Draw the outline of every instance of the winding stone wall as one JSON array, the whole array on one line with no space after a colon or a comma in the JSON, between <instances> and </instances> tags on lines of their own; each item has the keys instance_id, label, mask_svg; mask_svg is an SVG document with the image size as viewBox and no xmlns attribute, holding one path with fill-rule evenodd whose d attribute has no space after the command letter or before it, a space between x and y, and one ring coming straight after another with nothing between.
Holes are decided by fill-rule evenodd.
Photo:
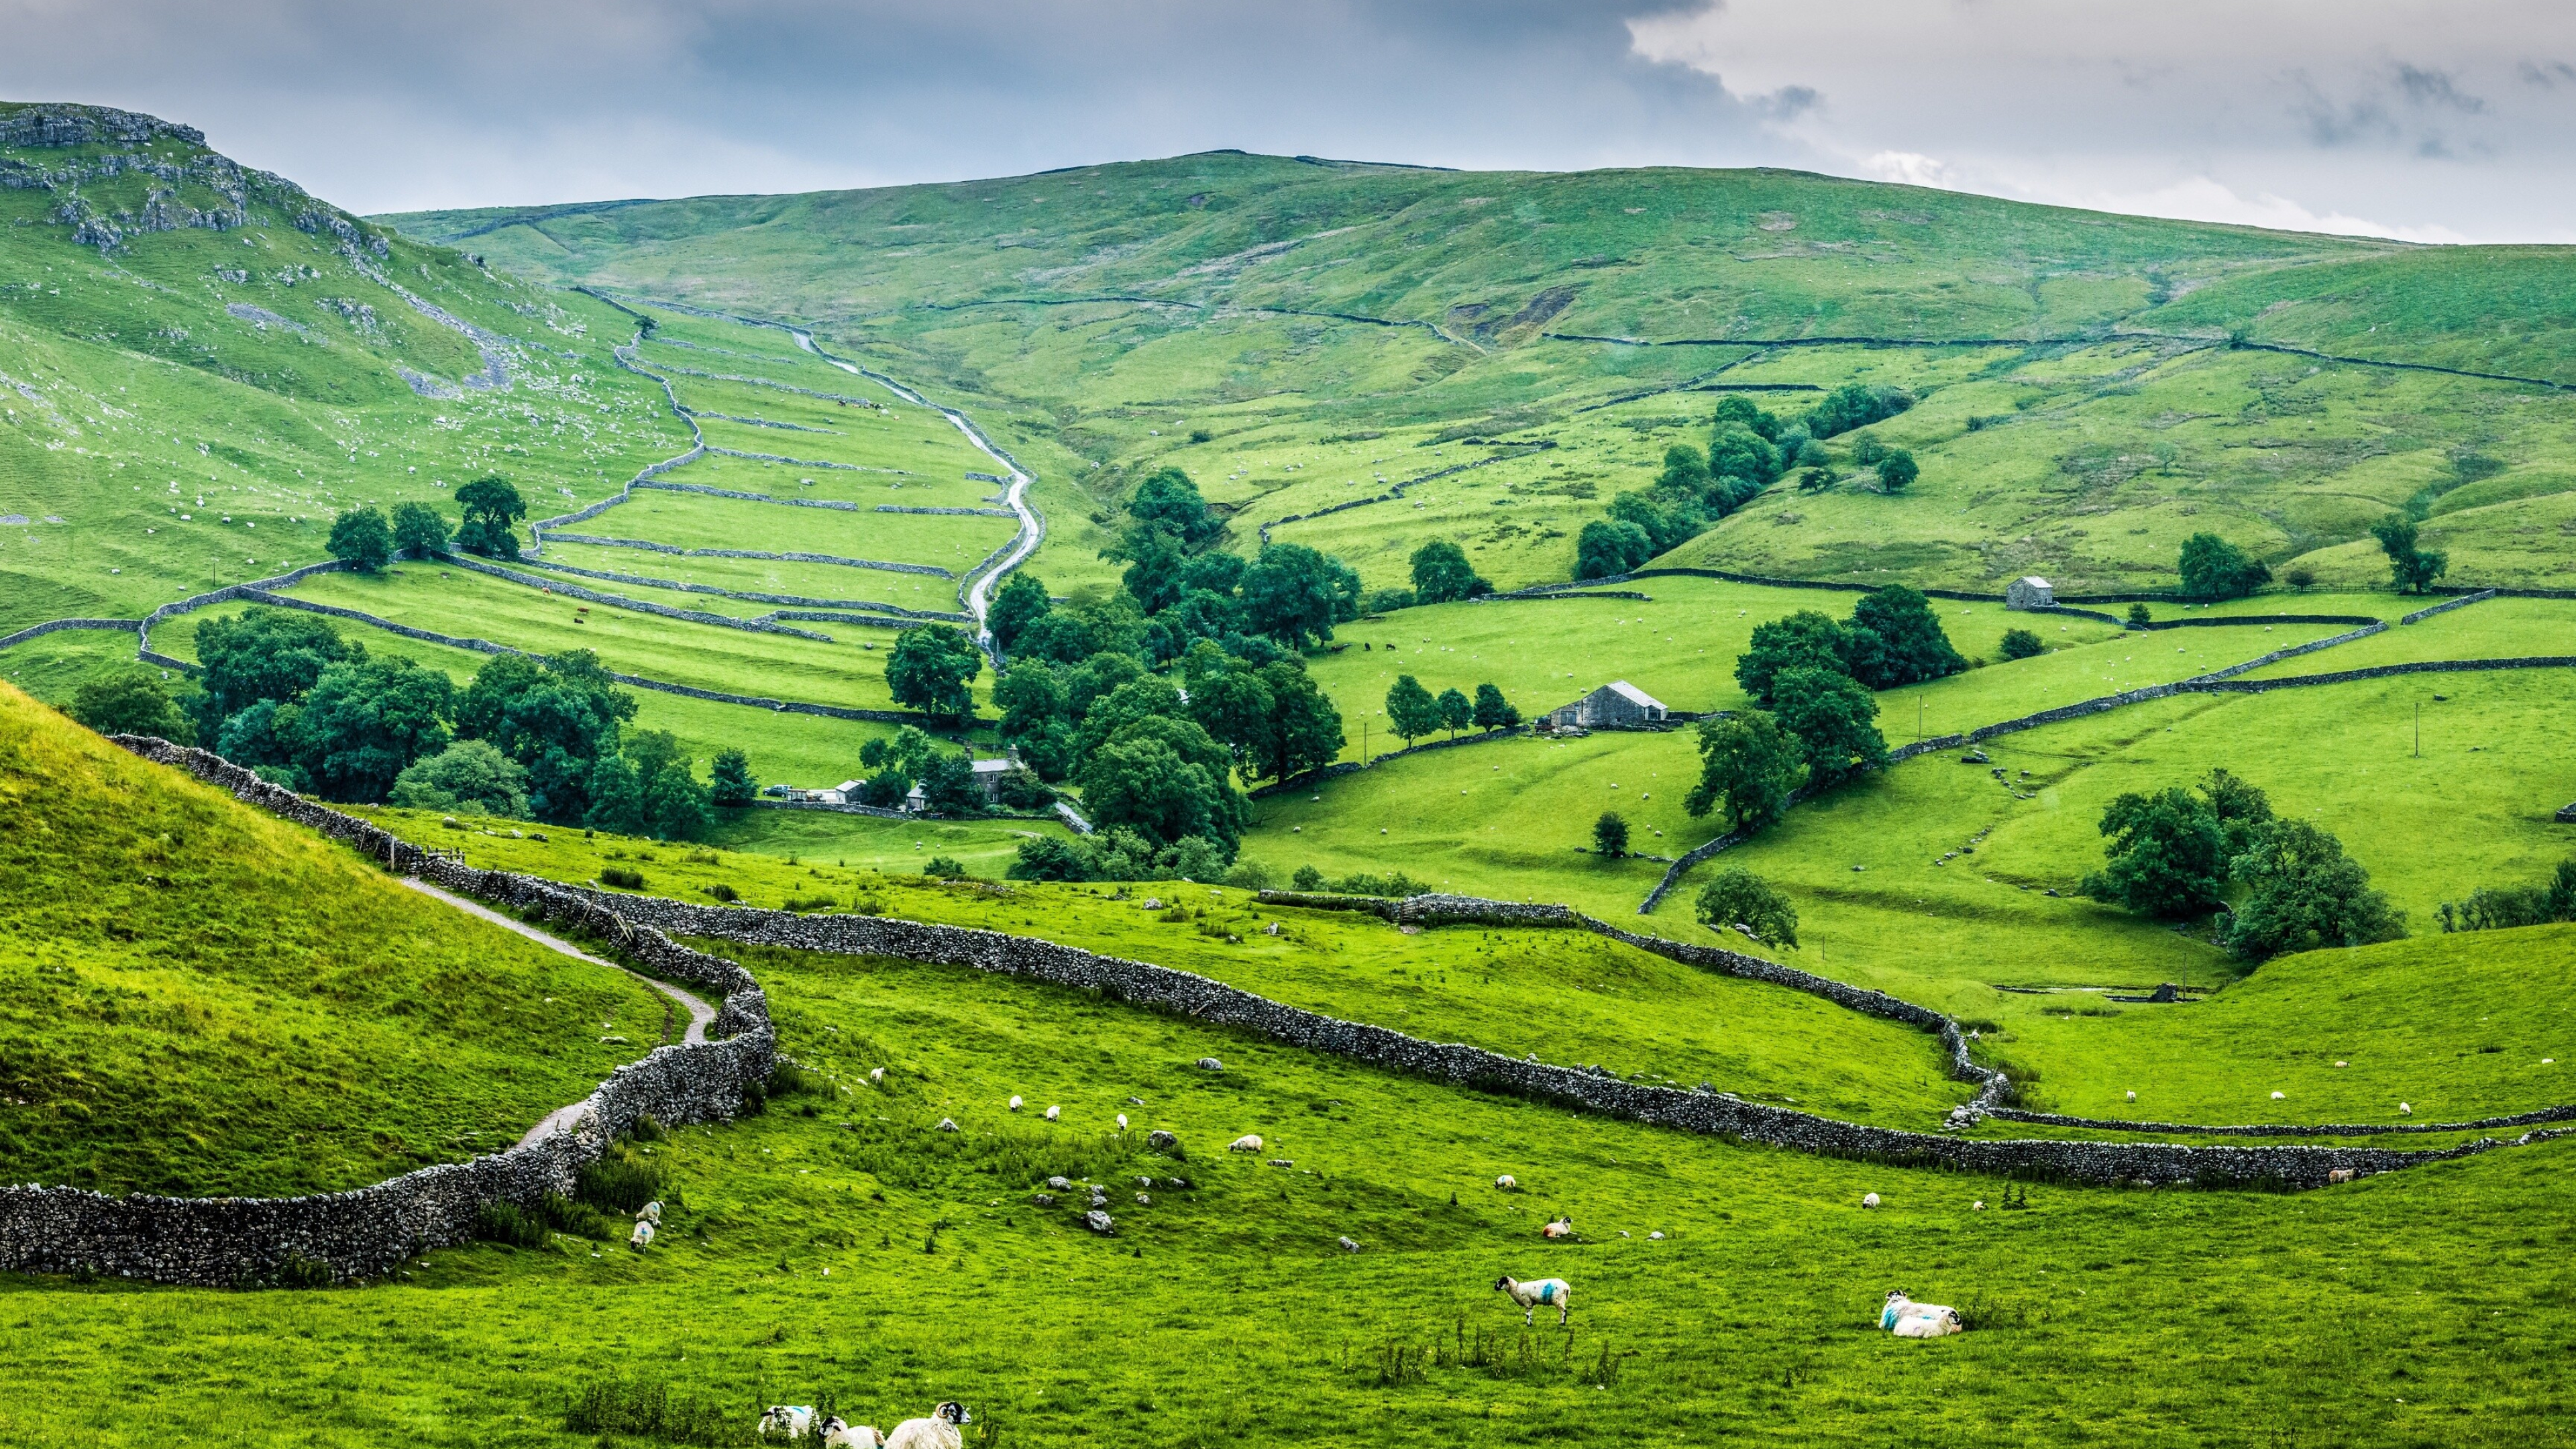
<instances>
[{"instance_id":1,"label":"winding stone wall","mask_svg":"<svg viewBox=\"0 0 2576 1449\"><path fill-rule=\"evenodd\" d=\"M47 621L0 637L0 649L56 632L70 630L108 630L139 633L144 621L133 619L65 618Z\"/></svg>"},{"instance_id":2,"label":"winding stone wall","mask_svg":"<svg viewBox=\"0 0 2576 1449\"><path fill-rule=\"evenodd\" d=\"M550 531L547 536L559 541L605 547L628 548L685 557L724 557L818 563L865 569L953 578L958 576L944 567L898 562L860 559L804 552L782 552L713 548L687 548L641 540Z\"/></svg>"},{"instance_id":3,"label":"winding stone wall","mask_svg":"<svg viewBox=\"0 0 2576 1449\"><path fill-rule=\"evenodd\" d=\"M704 594L800 608L852 610L894 615L906 618L961 623L971 622L967 616L948 611L917 610L871 600L837 599L731 590L713 585L583 568L541 558L522 558L524 565L585 578L636 586Z\"/></svg>"},{"instance_id":4,"label":"winding stone wall","mask_svg":"<svg viewBox=\"0 0 2576 1449\"><path fill-rule=\"evenodd\" d=\"M584 1102L585 1113L571 1130L467 1162L429 1167L353 1191L281 1199L114 1197L72 1188L0 1187L0 1269L25 1272L81 1272L203 1287L271 1283L293 1271L319 1269L338 1279L385 1275L425 1250L469 1241L484 1204L534 1204L545 1192L570 1193L576 1172L648 1113L666 1124L729 1119L740 1110L747 1089L766 1080L774 1059L774 1034L760 987L738 964L680 946L575 891L529 878L474 870L432 856L370 823L300 798L210 753L151 738L118 736L115 742L148 760L189 771L254 806L350 844L393 869L505 908L528 911L605 940L635 967L723 995L709 1041L667 1045L619 1069Z\"/></svg>"}]
</instances>

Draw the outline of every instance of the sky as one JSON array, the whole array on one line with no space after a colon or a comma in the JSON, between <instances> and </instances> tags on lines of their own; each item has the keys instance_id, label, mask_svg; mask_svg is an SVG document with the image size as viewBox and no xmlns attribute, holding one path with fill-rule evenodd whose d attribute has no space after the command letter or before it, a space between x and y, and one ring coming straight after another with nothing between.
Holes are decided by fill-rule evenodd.
<instances>
[{"instance_id":1,"label":"sky","mask_svg":"<svg viewBox=\"0 0 2576 1449\"><path fill-rule=\"evenodd\" d=\"M2444 242L2576 242L2576 5L2563 0L1127 0L446 0L432 6L292 0L0 0L0 98L112 104L200 126L215 147L358 212L720 193L777 192L962 179L1221 148L1488 169L1771 165L2125 212Z\"/></svg>"}]
</instances>

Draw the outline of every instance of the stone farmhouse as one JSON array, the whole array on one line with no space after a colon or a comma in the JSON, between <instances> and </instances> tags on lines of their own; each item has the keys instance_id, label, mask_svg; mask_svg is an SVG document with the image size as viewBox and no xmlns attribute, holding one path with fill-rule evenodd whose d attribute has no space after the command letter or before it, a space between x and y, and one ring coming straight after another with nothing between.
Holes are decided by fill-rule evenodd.
<instances>
[{"instance_id":1,"label":"stone farmhouse","mask_svg":"<svg viewBox=\"0 0 2576 1449\"><path fill-rule=\"evenodd\" d=\"M2007 610L2033 610L2054 607L2053 586L2049 580L2036 576L2023 576L2007 586L2006 603Z\"/></svg>"},{"instance_id":2,"label":"stone farmhouse","mask_svg":"<svg viewBox=\"0 0 2576 1449\"><path fill-rule=\"evenodd\" d=\"M1616 728L1665 722L1670 713L1663 703L1623 679L1609 683L1571 703L1549 712L1545 719L1549 727Z\"/></svg>"}]
</instances>

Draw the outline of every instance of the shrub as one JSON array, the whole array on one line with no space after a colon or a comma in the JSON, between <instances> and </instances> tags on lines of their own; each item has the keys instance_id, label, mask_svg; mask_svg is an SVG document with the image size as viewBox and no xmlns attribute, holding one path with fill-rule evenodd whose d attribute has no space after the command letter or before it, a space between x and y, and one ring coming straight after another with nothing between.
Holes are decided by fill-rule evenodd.
<instances>
[{"instance_id":1,"label":"shrub","mask_svg":"<svg viewBox=\"0 0 2576 1449\"><path fill-rule=\"evenodd\" d=\"M2317 580L2316 571L2305 565L2295 565L2284 571L2283 580L2296 590L2304 591L2314 586Z\"/></svg>"},{"instance_id":2,"label":"shrub","mask_svg":"<svg viewBox=\"0 0 2576 1449\"><path fill-rule=\"evenodd\" d=\"M2576 857L2560 862L2550 880L2530 886L2481 887L2462 902L2443 902L2436 913L2443 932L2498 929L2576 920Z\"/></svg>"},{"instance_id":3,"label":"shrub","mask_svg":"<svg viewBox=\"0 0 2576 1449\"><path fill-rule=\"evenodd\" d=\"M580 1167L576 1175L575 1200L604 1212L632 1214L661 1195L662 1178L657 1165L621 1150Z\"/></svg>"},{"instance_id":4,"label":"shrub","mask_svg":"<svg viewBox=\"0 0 2576 1449\"><path fill-rule=\"evenodd\" d=\"M1615 812L1603 812L1593 825L1593 838L1596 850L1601 854L1616 858L1626 855L1630 836L1629 826L1622 816Z\"/></svg>"},{"instance_id":5,"label":"shrub","mask_svg":"<svg viewBox=\"0 0 2576 1449\"><path fill-rule=\"evenodd\" d=\"M599 873L599 880L602 885L627 890L642 890L646 886L645 877L639 872L631 868L619 866L604 866Z\"/></svg>"},{"instance_id":6,"label":"shrub","mask_svg":"<svg viewBox=\"0 0 2576 1449\"><path fill-rule=\"evenodd\" d=\"M2142 601L2131 603L2126 616L2128 625L2142 627L2152 622L2152 614L2147 604Z\"/></svg>"},{"instance_id":7,"label":"shrub","mask_svg":"<svg viewBox=\"0 0 2576 1449\"><path fill-rule=\"evenodd\" d=\"M1250 860L1240 860L1224 875L1224 883L1235 888L1257 891L1271 889L1274 879L1270 870L1258 862Z\"/></svg>"},{"instance_id":8,"label":"shrub","mask_svg":"<svg viewBox=\"0 0 2576 1449\"><path fill-rule=\"evenodd\" d=\"M968 873L963 865L952 857L934 856L924 863L923 875L945 880L965 879Z\"/></svg>"},{"instance_id":9,"label":"shrub","mask_svg":"<svg viewBox=\"0 0 2576 1449\"><path fill-rule=\"evenodd\" d=\"M510 1203L483 1203L477 1207L475 1236L480 1239L528 1249L540 1248L546 1244L548 1228L541 1215Z\"/></svg>"},{"instance_id":10,"label":"shrub","mask_svg":"<svg viewBox=\"0 0 2576 1449\"><path fill-rule=\"evenodd\" d=\"M774 1059L772 1069L764 1085L765 1094L773 1099L822 1090L826 1084L825 1079L803 1067L791 1057L780 1056Z\"/></svg>"},{"instance_id":11,"label":"shrub","mask_svg":"<svg viewBox=\"0 0 2576 1449\"><path fill-rule=\"evenodd\" d=\"M1909 451L1902 449L1889 449L1877 462L1877 473L1882 490L1890 493L1901 492L1919 478L1920 467Z\"/></svg>"},{"instance_id":12,"label":"shrub","mask_svg":"<svg viewBox=\"0 0 2576 1449\"><path fill-rule=\"evenodd\" d=\"M567 1406L564 1423L568 1433L600 1436L604 1442L613 1434L623 1434L687 1445L727 1445L742 1442L745 1431L733 1412L720 1401L673 1396L665 1382L608 1378L588 1382ZM831 1401L826 1397L817 1399L817 1418L822 1417Z\"/></svg>"},{"instance_id":13,"label":"shrub","mask_svg":"<svg viewBox=\"0 0 2576 1449\"><path fill-rule=\"evenodd\" d=\"M2185 597L2202 600L2221 600L2247 596L2271 578L2268 567L2213 533L2203 532L2192 535L2182 546L2177 567Z\"/></svg>"},{"instance_id":14,"label":"shrub","mask_svg":"<svg viewBox=\"0 0 2576 1449\"><path fill-rule=\"evenodd\" d=\"M166 683L145 670L128 669L83 683L75 692L68 711L76 721L102 735L129 734L156 736L184 746L197 742L196 728L180 708Z\"/></svg>"},{"instance_id":15,"label":"shrub","mask_svg":"<svg viewBox=\"0 0 2576 1449\"><path fill-rule=\"evenodd\" d=\"M2027 629L2015 628L2006 631L2002 638L2000 647L2004 658L2015 660L2035 657L2045 652L2045 645L2036 633Z\"/></svg>"},{"instance_id":16,"label":"shrub","mask_svg":"<svg viewBox=\"0 0 2576 1449\"><path fill-rule=\"evenodd\" d=\"M702 887L703 892L720 902L730 904L740 901L741 897L738 891L727 883L719 882Z\"/></svg>"},{"instance_id":17,"label":"shrub","mask_svg":"<svg viewBox=\"0 0 2576 1449\"><path fill-rule=\"evenodd\" d=\"M1325 889L1328 880L1311 863L1298 867L1291 879L1292 888L1301 892L1319 892Z\"/></svg>"},{"instance_id":18,"label":"shrub","mask_svg":"<svg viewBox=\"0 0 2576 1449\"><path fill-rule=\"evenodd\" d=\"M1797 913L1784 892L1742 867L1722 869L1700 893L1696 902L1696 918L1713 929L1724 930L1742 925L1758 940L1771 945L1797 946Z\"/></svg>"}]
</instances>

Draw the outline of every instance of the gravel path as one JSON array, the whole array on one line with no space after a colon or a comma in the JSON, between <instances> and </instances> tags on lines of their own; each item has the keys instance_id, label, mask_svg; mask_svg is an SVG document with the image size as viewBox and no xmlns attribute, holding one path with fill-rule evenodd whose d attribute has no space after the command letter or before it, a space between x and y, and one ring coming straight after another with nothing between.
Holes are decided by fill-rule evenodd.
<instances>
[{"instance_id":1,"label":"gravel path","mask_svg":"<svg viewBox=\"0 0 2576 1449\"><path fill-rule=\"evenodd\" d=\"M560 953L631 976L686 1009L690 1019L682 1040L689 1043L704 1042L706 1029L715 1019L716 1009L698 997L674 985L632 972L616 963L587 953L554 935L413 877L402 877L401 884ZM587 1111L587 1101L571 1104L549 1114L522 1138L522 1146L571 1128Z\"/></svg>"}]
</instances>

